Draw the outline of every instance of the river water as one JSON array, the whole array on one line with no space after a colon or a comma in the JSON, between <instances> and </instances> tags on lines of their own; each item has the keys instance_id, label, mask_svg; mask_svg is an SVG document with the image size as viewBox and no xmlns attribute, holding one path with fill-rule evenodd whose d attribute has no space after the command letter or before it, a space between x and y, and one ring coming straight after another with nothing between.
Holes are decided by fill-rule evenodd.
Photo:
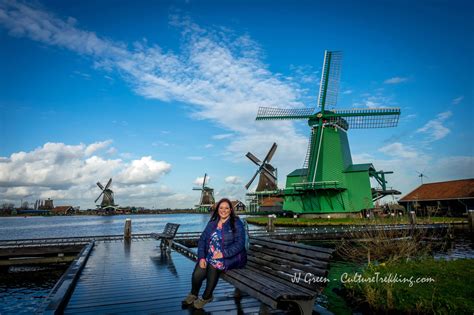
<instances>
[{"instance_id":1,"label":"river water","mask_svg":"<svg viewBox=\"0 0 474 315\"><path fill-rule=\"evenodd\" d=\"M60 216L44 217L40 216L24 217L6 217L0 218L0 240L15 239L28 239L58 237L93 236L106 235L116 235L123 234L125 219L132 218L132 233L150 233L163 231L164 226L169 222L180 224L179 232L193 232L202 231L209 219L209 214L161 214L159 215L126 215L104 216Z\"/></svg>"},{"instance_id":2,"label":"river water","mask_svg":"<svg viewBox=\"0 0 474 315\"><path fill-rule=\"evenodd\" d=\"M209 219L209 214L164 214L160 215L132 215L98 216L11 217L0 217L0 240L25 239L60 237L113 235L122 235L126 218L132 218L132 232L137 234L146 233L161 232L167 222L171 222L180 224L179 232L195 232L202 231ZM35 269L21 268L10 268L9 272L0 272L0 314L33 313L41 303L66 268L53 270L44 267ZM468 234L460 233L456 238L449 250L441 253L435 253L435 257L442 259L474 258L472 239ZM317 301L322 305L337 313L351 313L343 299L327 290L325 294L321 295ZM338 273L350 271L356 266L340 261L334 261L331 265L330 273ZM250 225L251 230L263 228Z\"/></svg>"}]
</instances>

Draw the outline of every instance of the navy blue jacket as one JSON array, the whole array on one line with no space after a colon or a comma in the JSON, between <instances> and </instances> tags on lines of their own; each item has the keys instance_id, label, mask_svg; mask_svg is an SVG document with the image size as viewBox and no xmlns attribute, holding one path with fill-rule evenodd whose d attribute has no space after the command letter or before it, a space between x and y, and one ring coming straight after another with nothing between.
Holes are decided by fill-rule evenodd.
<instances>
[{"instance_id":1,"label":"navy blue jacket","mask_svg":"<svg viewBox=\"0 0 474 315\"><path fill-rule=\"evenodd\" d=\"M241 220L237 217L235 217L235 232L232 231L229 218L223 225L222 230L222 254L223 254L225 270L244 267L247 261L247 254L245 248L245 239L246 235L244 226ZM209 245L210 237L217 227L218 220L213 221L209 221L201 235L198 244L198 260L205 258L209 249Z\"/></svg>"}]
</instances>

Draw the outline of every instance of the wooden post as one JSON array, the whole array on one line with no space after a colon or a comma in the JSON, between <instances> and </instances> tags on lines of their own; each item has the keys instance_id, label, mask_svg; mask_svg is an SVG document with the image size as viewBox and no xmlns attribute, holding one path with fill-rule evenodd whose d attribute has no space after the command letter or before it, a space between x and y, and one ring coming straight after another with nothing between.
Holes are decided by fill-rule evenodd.
<instances>
[{"instance_id":1,"label":"wooden post","mask_svg":"<svg viewBox=\"0 0 474 315\"><path fill-rule=\"evenodd\" d=\"M468 210L468 219L470 231L472 234L474 231L474 210Z\"/></svg>"},{"instance_id":2,"label":"wooden post","mask_svg":"<svg viewBox=\"0 0 474 315\"><path fill-rule=\"evenodd\" d=\"M415 225L416 223L416 215L415 211L410 211L409 214L409 221L411 225Z\"/></svg>"},{"instance_id":3,"label":"wooden post","mask_svg":"<svg viewBox=\"0 0 474 315\"><path fill-rule=\"evenodd\" d=\"M124 232L124 239L131 239L132 230L131 223L131 219L127 218L125 221Z\"/></svg>"},{"instance_id":4,"label":"wooden post","mask_svg":"<svg viewBox=\"0 0 474 315\"><path fill-rule=\"evenodd\" d=\"M271 214L267 216L269 217L268 218L267 231L270 232L274 232L274 222L275 216Z\"/></svg>"}]
</instances>

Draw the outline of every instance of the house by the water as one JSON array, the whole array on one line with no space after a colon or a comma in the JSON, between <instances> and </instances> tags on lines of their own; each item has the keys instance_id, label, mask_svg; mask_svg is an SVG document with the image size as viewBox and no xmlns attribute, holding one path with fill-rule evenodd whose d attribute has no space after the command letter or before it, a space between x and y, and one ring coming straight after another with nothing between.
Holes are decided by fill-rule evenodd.
<instances>
[{"instance_id":1,"label":"house by the water","mask_svg":"<svg viewBox=\"0 0 474 315\"><path fill-rule=\"evenodd\" d=\"M420 215L437 215L460 216L464 214L469 210L474 210L474 179L464 179L462 180L457 180L423 184L399 200L399 204L403 205L408 211L414 211Z\"/></svg>"}]
</instances>

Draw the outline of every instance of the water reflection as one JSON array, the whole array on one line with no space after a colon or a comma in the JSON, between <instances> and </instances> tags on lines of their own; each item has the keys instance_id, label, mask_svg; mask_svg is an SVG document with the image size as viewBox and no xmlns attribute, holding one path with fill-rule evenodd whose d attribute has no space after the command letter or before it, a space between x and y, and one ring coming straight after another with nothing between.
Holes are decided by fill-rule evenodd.
<instances>
[{"instance_id":1,"label":"water reflection","mask_svg":"<svg viewBox=\"0 0 474 315\"><path fill-rule=\"evenodd\" d=\"M165 250L160 249L156 249L160 252L157 256L151 256L150 259L158 268L158 269L162 269L166 268L169 272L177 278L179 278L179 276L176 268L174 263L173 262L171 254Z\"/></svg>"}]
</instances>

